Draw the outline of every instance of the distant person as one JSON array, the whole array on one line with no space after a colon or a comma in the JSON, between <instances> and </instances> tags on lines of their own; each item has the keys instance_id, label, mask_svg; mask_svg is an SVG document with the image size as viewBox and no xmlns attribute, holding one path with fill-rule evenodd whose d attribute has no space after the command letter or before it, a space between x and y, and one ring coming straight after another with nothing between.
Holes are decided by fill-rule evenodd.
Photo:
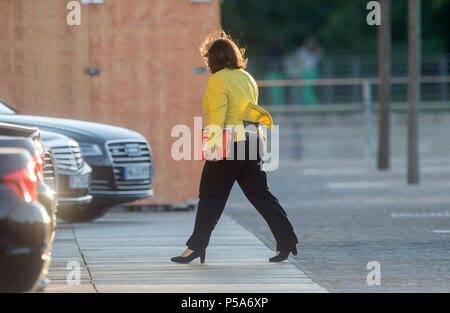
<instances>
[{"instance_id":1,"label":"distant person","mask_svg":"<svg viewBox=\"0 0 450 313\"><path fill-rule=\"evenodd\" d=\"M285 78L282 67L282 61L283 51L281 47L280 41L277 39L275 39L270 42L270 44L267 55L268 70L265 77L266 80L281 80ZM270 105L285 105L285 88L282 86L272 86L268 88L268 101Z\"/></svg>"},{"instance_id":2,"label":"distant person","mask_svg":"<svg viewBox=\"0 0 450 313\"><path fill-rule=\"evenodd\" d=\"M310 38L306 40L305 44L296 51L296 57L298 58L300 65L301 78L303 79L314 80L318 78L318 65L323 55L323 51L318 44L314 38ZM303 102L307 105L316 105L318 102L314 89L314 85L303 85L302 90Z\"/></svg>"},{"instance_id":3,"label":"distant person","mask_svg":"<svg viewBox=\"0 0 450 313\"><path fill-rule=\"evenodd\" d=\"M244 50L239 48L230 37L221 31L206 38L199 48L212 75L209 79L203 102L203 108L207 116L207 124L222 129L229 124L244 131L235 131L234 144L234 151L245 151L245 156L236 152L233 159L225 159L207 156L202 173L200 184L199 200L194 229L192 235L186 243L187 248L180 256L171 258L172 262L183 263L188 263L199 257L202 264L205 259L205 251L209 243L211 234L221 216L234 182L237 181L247 198L264 218L268 224L277 244L277 251L275 256L269 259L270 262L280 262L286 260L291 252L297 254L297 238L292 226L285 212L277 198L272 194L268 186L266 173L262 167L263 163L258 152L252 158L250 153L251 149L250 138L260 148L260 141L254 139L261 135L259 131L248 131L243 128L252 125L258 130L260 123L272 128L272 119L269 113L258 105L258 87L252 76L244 70L248 62L244 57ZM210 148L215 149L223 145L220 140L207 140L213 144ZM231 256L234 250L230 249Z\"/></svg>"},{"instance_id":4,"label":"distant person","mask_svg":"<svg viewBox=\"0 0 450 313\"><path fill-rule=\"evenodd\" d=\"M293 80L300 79L301 77L300 67L300 63L295 50L294 53L287 55L283 58L283 64L282 62L284 72L287 78ZM302 103L301 86L295 86L288 87L289 92L288 93L289 98L288 103L296 105Z\"/></svg>"}]
</instances>

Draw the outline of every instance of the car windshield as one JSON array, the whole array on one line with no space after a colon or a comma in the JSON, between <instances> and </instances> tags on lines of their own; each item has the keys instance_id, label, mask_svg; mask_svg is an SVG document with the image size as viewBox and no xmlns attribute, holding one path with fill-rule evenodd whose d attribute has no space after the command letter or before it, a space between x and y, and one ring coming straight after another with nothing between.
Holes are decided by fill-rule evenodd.
<instances>
[{"instance_id":1,"label":"car windshield","mask_svg":"<svg viewBox=\"0 0 450 313\"><path fill-rule=\"evenodd\" d=\"M16 114L16 111L4 103L0 101L0 114Z\"/></svg>"}]
</instances>

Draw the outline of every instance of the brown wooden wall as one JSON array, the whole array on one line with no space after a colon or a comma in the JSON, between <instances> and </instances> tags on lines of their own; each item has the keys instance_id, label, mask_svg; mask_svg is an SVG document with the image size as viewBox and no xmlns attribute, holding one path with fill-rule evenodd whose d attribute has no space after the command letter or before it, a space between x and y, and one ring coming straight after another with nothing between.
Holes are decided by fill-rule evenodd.
<instances>
[{"instance_id":1,"label":"brown wooden wall","mask_svg":"<svg viewBox=\"0 0 450 313\"><path fill-rule=\"evenodd\" d=\"M198 185L202 162L196 161L173 161L170 155L171 143L176 139L170 138L170 131L175 124L187 124L193 128L193 117L202 115L201 102L209 74L191 74L192 67L204 66L198 52L198 46L204 36L220 25L220 0L213 0L209 3L192 3L188 0L104 0L104 4L82 4L82 26L70 26L66 25L67 0L0 0L0 98L18 109L23 113L72 118L107 123L133 129L143 134L151 144L155 158L155 196L144 202L161 204L182 203L191 198L198 198ZM101 68L101 76L89 76L84 73L86 67Z\"/></svg>"}]
</instances>

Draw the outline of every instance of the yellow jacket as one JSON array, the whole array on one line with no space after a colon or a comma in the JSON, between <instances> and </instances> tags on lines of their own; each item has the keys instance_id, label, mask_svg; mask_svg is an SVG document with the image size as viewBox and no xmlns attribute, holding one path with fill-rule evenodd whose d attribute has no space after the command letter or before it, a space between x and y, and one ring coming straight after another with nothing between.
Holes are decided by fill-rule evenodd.
<instances>
[{"instance_id":1,"label":"yellow jacket","mask_svg":"<svg viewBox=\"0 0 450 313\"><path fill-rule=\"evenodd\" d=\"M209 79L203 102L203 108L207 116L207 124L210 129L210 135L208 141L208 147L211 148L215 145L220 147L222 142L222 129L227 126L234 126L234 141L238 141L245 140L245 133L243 121L258 122L272 129L273 122L269 113L258 105L258 87L252 76L244 70L240 69L231 69L225 68L212 75Z\"/></svg>"}]
</instances>

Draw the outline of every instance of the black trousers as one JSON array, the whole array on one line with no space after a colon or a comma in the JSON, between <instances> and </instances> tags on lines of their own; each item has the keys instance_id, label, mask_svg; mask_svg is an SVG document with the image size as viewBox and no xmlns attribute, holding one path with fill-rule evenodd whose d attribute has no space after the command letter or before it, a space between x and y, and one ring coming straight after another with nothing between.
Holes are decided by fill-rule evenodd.
<instances>
[{"instance_id":1,"label":"black trousers","mask_svg":"<svg viewBox=\"0 0 450 313\"><path fill-rule=\"evenodd\" d=\"M233 160L221 160L216 162L206 161L202 173L200 185L199 200L194 229L192 234L186 244L189 249L196 251L205 249L208 246L211 234L222 214L234 182L237 181L247 198L256 209L263 217L268 224L277 244L276 250L294 249L298 241L292 226L285 212L277 198L272 194L268 185L266 172L262 168L262 160L259 158L251 160L249 157L249 140L234 143L234 151L244 148L242 145L245 145L245 158L240 160L235 156Z\"/></svg>"}]
</instances>

